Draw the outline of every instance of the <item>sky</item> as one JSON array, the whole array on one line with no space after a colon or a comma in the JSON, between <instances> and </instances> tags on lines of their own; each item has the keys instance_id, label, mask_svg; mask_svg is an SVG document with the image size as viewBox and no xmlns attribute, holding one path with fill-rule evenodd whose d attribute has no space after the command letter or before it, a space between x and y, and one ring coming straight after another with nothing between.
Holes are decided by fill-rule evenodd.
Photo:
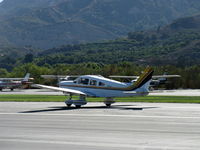
<instances>
[{"instance_id":1,"label":"sky","mask_svg":"<svg viewBox=\"0 0 200 150\"><path fill-rule=\"evenodd\" d=\"M0 0L1 3L3 0Z\"/></svg>"}]
</instances>

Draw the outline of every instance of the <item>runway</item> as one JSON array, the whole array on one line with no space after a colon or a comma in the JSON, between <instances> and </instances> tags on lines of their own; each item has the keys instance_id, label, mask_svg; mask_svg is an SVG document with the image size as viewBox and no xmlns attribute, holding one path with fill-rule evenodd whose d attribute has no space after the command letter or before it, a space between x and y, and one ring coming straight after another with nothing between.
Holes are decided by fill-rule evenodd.
<instances>
[{"instance_id":1,"label":"runway","mask_svg":"<svg viewBox=\"0 0 200 150\"><path fill-rule=\"evenodd\" d=\"M103 150L107 149L112 150L160 150L198 150L200 146L200 105L196 104L171 104L165 103L161 104L145 103L115 103L112 108L107 108L101 103L90 103L82 108L81 109L69 108L64 107L64 103L50 102L42 102L38 103L34 102L0 102L0 149L3 150L36 150L42 150L46 149L51 150L64 150L68 149L73 150Z\"/></svg>"}]
</instances>

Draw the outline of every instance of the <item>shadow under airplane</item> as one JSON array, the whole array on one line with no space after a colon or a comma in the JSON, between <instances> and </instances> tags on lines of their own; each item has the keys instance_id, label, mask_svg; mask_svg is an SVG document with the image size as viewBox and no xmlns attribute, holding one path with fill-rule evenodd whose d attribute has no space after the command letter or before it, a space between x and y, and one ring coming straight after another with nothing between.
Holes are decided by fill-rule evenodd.
<instances>
[{"instance_id":1,"label":"shadow under airplane","mask_svg":"<svg viewBox=\"0 0 200 150\"><path fill-rule=\"evenodd\" d=\"M111 109L126 110L139 110L150 109L159 108L157 107L134 107L137 105L112 105L111 107L103 106L87 106L79 108L74 107L58 106L53 107L49 107L45 109L37 110L23 111L18 113L33 113L46 112L61 111L73 110L88 109ZM135 106L133 107L125 107L127 106Z\"/></svg>"}]
</instances>

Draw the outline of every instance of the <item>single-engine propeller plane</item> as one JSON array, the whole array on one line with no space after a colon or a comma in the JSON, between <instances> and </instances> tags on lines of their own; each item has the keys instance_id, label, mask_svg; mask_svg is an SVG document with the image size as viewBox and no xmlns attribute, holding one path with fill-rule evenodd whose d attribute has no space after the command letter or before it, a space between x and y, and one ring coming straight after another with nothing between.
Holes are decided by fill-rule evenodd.
<instances>
[{"instance_id":1,"label":"single-engine propeller plane","mask_svg":"<svg viewBox=\"0 0 200 150\"><path fill-rule=\"evenodd\" d=\"M2 91L4 89L10 89L12 91L16 88L24 88L30 85L31 84L33 83L28 81L31 80L33 80L33 78L30 78L30 73L27 73L24 78L0 78L0 91Z\"/></svg>"},{"instance_id":2,"label":"single-engine propeller plane","mask_svg":"<svg viewBox=\"0 0 200 150\"><path fill-rule=\"evenodd\" d=\"M43 88L58 91L60 91L67 95L69 95L69 100L68 98L65 102L68 107L69 107L73 104L78 108L82 106L83 105L87 104L86 97L101 97L105 98L104 102L106 106L110 106L115 102L114 98L117 97L121 97L140 96L144 96L148 95L149 91L149 88L153 73L154 72L152 68L148 67L147 67L142 74L135 82L127 83L121 82L103 77L104 76L94 75L86 75L80 76L74 80L60 81L59 83L59 87L48 86L44 85L37 84L31 85L34 87ZM72 100L72 95L80 95L79 100Z\"/></svg>"}]
</instances>

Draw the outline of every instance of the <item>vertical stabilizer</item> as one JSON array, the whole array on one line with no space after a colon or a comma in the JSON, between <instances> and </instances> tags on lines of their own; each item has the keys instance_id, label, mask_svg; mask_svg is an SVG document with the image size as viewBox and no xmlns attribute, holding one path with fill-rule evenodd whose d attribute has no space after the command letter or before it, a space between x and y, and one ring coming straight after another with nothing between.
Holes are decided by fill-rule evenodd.
<instances>
[{"instance_id":1,"label":"vertical stabilizer","mask_svg":"<svg viewBox=\"0 0 200 150\"><path fill-rule=\"evenodd\" d=\"M142 74L137 80L134 84L135 88L140 88L141 87L146 83L152 79L153 72L154 72L152 68L151 67L147 67Z\"/></svg>"},{"instance_id":2,"label":"vertical stabilizer","mask_svg":"<svg viewBox=\"0 0 200 150\"><path fill-rule=\"evenodd\" d=\"M30 77L30 73L27 73L22 81L24 82L28 82Z\"/></svg>"},{"instance_id":3,"label":"vertical stabilizer","mask_svg":"<svg viewBox=\"0 0 200 150\"><path fill-rule=\"evenodd\" d=\"M144 91L148 91L149 85L151 81L153 73L154 72L152 68L151 67L147 67L143 72L142 75L140 75L136 82L134 82L130 87L129 86L127 90L131 91L139 89L143 89Z\"/></svg>"}]
</instances>

